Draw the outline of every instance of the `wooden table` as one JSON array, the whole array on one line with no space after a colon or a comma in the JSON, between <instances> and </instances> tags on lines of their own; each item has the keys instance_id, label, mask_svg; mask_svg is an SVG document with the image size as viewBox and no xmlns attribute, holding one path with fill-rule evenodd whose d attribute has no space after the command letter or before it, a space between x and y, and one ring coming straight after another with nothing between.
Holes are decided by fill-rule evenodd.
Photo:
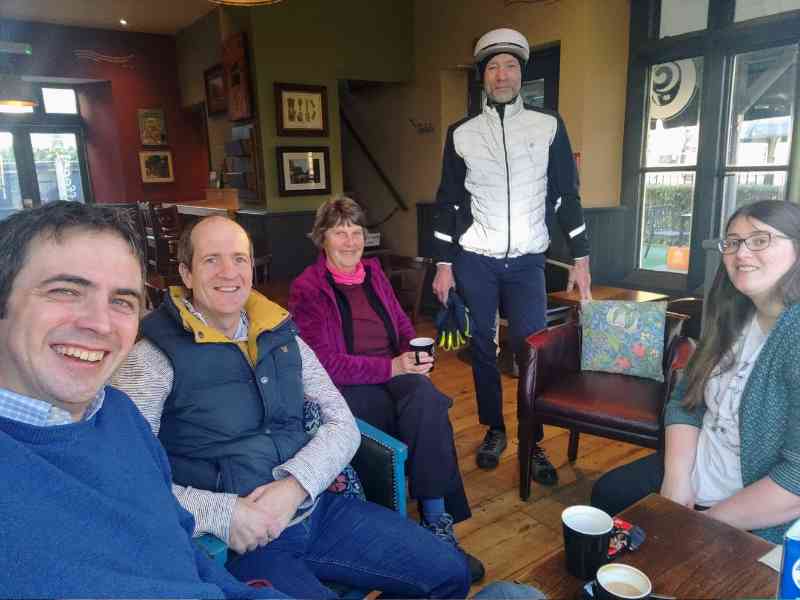
<instances>
[{"instance_id":1,"label":"wooden table","mask_svg":"<svg viewBox=\"0 0 800 600\"><path fill-rule=\"evenodd\" d=\"M616 300L640 302L664 301L669 299L669 296L660 293L614 287L610 286L593 286L591 287L592 297L595 300ZM572 292L561 291L548 294L548 297L553 303L572 306L579 306L581 301L580 294L576 285Z\"/></svg>"},{"instance_id":2,"label":"wooden table","mask_svg":"<svg viewBox=\"0 0 800 600\"><path fill-rule=\"evenodd\" d=\"M625 554L616 561L637 567L647 574L653 583L654 593L684 598L775 597L779 574L757 560L773 548L772 544L747 532L735 528L677 504L654 493L619 514L626 520L643 528L648 538L637 551ZM564 553L562 549L540 560L523 581L539 588L550 598L577 598L583 583L566 572Z\"/></svg>"}]
</instances>

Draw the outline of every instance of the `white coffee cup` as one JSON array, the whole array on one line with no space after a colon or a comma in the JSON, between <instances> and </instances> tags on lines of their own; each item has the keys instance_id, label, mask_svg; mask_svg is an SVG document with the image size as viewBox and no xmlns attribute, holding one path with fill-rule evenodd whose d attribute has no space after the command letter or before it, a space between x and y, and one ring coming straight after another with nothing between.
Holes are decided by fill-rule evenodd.
<instances>
[{"instance_id":1,"label":"white coffee cup","mask_svg":"<svg viewBox=\"0 0 800 600\"><path fill-rule=\"evenodd\" d=\"M596 572L597 596L600 600L637 600L646 598L652 593L652 584L648 577L641 571L629 565L617 563L603 565Z\"/></svg>"}]
</instances>

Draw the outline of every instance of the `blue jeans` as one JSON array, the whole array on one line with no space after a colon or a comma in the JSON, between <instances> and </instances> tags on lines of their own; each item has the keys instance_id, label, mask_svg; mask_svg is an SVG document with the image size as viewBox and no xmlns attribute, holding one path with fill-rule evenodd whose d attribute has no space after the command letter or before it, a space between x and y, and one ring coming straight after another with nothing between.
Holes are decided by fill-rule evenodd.
<instances>
[{"instance_id":1,"label":"blue jeans","mask_svg":"<svg viewBox=\"0 0 800 600\"><path fill-rule=\"evenodd\" d=\"M465 556L453 546L439 539L406 517L379 505L324 491L311 516L284 531L278 538L265 546L231 559L226 566L239 580L268 579L276 589L294 598L337 598L336 594L320 581L329 581L364 590L383 589L382 597L419 598L465 598L470 587L470 576Z\"/></svg>"},{"instance_id":2,"label":"blue jeans","mask_svg":"<svg viewBox=\"0 0 800 600\"><path fill-rule=\"evenodd\" d=\"M509 331L512 347L515 354L520 350L526 337L546 327L546 292L544 272L545 258L543 254L529 254L507 260L488 257L462 250L457 256L453 266L458 289L470 311L472 337L470 341L473 373L480 423L492 427L504 427L502 408L502 389L496 357L495 331L496 313L501 302L509 324ZM542 439L540 434L535 441Z\"/></svg>"}]
</instances>

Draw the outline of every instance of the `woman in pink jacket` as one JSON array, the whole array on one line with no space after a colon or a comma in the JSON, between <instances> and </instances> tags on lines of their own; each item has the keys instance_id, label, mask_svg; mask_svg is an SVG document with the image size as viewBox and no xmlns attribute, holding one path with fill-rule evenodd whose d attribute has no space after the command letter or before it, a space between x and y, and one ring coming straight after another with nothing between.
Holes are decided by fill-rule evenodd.
<instances>
[{"instance_id":1,"label":"woman in pink jacket","mask_svg":"<svg viewBox=\"0 0 800 600\"><path fill-rule=\"evenodd\" d=\"M471 516L459 469L448 412L451 400L435 388L426 374L432 367L432 358L421 356L421 364L416 364L414 353L409 351L409 341L416 336L413 326L401 307L377 259L363 259L365 228L365 216L359 205L343 196L327 202L318 209L311 239L321 251L316 263L306 268L291 285L289 306L304 341L310 345L347 401L354 415L407 443L410 495L419 500L422 525L450 543L457 545L452 525ZM467 554L473 581L483 578L484 568L479 560Z\"/></svg>"}]
</instances>

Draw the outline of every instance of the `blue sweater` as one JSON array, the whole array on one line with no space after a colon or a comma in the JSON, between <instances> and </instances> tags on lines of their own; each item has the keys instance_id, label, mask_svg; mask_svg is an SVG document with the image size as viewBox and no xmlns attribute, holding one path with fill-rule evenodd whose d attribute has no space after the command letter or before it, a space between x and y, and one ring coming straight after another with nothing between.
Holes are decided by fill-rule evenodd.
<instances>
[{"instance_id":1,"label":"blue sweater","mask_svg":"<svg viewBox=\"0 0 800 600\"><path fill-rule=\"evenodd\" d=\"M242 597L283 597L273 590L247 588L208 558L190 541L195 521L181 508L171 492L171 475L164 452L129 397L110 387L99 413L86 421L63 426L34 427L0 417L0 523L0 598L94 597L203 598Z\"/></svg>"}]
</instances>

